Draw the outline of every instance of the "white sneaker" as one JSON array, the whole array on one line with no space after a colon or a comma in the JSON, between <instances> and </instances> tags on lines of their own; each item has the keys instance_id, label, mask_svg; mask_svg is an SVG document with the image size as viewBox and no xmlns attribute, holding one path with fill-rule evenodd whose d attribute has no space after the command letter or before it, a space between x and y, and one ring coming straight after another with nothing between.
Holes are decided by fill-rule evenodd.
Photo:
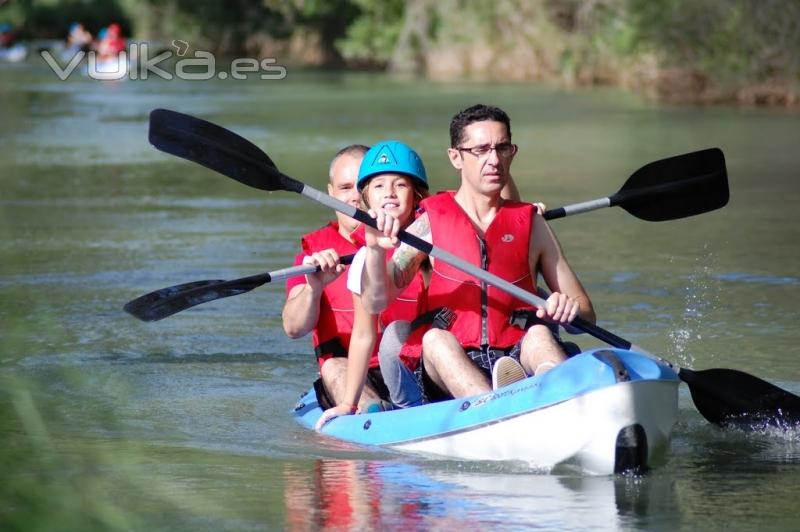
<instances>
[{"instance_id":1,"label":"white sneaker","mask_svg":"<svg viewBox=\"0 0 800 532\"><path fill-rule=\"evenodd\" d=\"M509 356L502 356L495 363L492 370L492 385L494 390L508 385L528 377L522 365L513 358Z\"/></svg>"}]
</instances>

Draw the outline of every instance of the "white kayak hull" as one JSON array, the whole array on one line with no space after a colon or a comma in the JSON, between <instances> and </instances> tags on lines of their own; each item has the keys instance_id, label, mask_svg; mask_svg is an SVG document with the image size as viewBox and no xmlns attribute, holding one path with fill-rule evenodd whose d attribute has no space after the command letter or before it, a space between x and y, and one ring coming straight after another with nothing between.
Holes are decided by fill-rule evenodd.
<instances>
[{"instance_id":1,"label":"white kayak hull","mask_svg":"<svg viewBox=\"0 0 800 532\"><path fill-rule=\"evenodd\" d=\"M628 471L639 471L657 464L668 445L670 433L677 416L678 376L667 365L640 354L616 349L602 349L579 354L540 377L531 377L486 394L401 410L345 416L333 420L323 429L324 433L343 440L366 445L375 445L431 456L468 460L510 460L526 462L532 468L549 470L561 465L574 466L589 474L603 475ZM299 402L293 413L300 423L311 428L322 413L312 388Z\"/></svg>"},{"instance_id":2,"label":"white kayak hull","mask_svg":"<svg viewBox=\"0 0 800 532\"><path fill-rule=\"evenodd\" d=\"M22 44L17 44L7 48L0 48L0 62L6 62L13 63L20 62L26 59L28 52L27 47Z\"/></svg>"},{"instance_id":3,"label":"white kayak hull","mask_svg":"<svg viewBox=\"0 0 800 532\"><path fill-rule=\"evenodd\" d=\"M610 474L615 472L618 438L628 427L641 426L647 438L638 445L645 445L649 465L653 465L653 458L663 454L677 413L676 382L641 382L622 383L509 419L461 432L394 446L398 449L462 459L479 460L524 460L532 468L549 470L560 464L573 464L589 474Z\"/></svg>"}]
</instances>

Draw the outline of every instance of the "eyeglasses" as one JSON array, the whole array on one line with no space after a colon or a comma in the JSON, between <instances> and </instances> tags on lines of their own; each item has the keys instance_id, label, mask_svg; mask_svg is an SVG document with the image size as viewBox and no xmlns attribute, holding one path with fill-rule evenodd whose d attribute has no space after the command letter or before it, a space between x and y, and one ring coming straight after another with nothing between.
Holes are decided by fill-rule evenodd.
<instances>
[{"instance_id":1,"label":"eyeglasses","mask_svg":"<svg viewBox=\"0 0 800 532\"><path fill-rule=\"evenodd\" d=\"M517 145L510 143L502 143L493 146L489 145L483 145L467 148L455 148L461 152L465 151L480 159L481 158L487 156L494 149L499 157L508 157L516 153L518 148Z\"/></svg>"}]
</instances>

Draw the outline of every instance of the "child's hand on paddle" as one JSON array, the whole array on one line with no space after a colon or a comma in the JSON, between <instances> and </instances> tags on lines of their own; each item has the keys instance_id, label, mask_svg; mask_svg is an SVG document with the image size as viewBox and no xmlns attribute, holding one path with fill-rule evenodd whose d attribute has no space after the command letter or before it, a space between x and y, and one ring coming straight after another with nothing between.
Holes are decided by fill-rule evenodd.
<instances>
[{"instance_id":1,"label":"child's hand on paddle","mask_svg":"<svg viewBox=\"0 0 800 532\"><path fill-rule=\"evenodd\" d=\"M365 224L365 236L366 246L373 248L380 248L386 250L399 246L399 240L397 236L401 228L400 221L391 215L386 213L381 210L377 212L371 209L367 213L376 220L377 230Z\"/></svg>"}]
</instances>

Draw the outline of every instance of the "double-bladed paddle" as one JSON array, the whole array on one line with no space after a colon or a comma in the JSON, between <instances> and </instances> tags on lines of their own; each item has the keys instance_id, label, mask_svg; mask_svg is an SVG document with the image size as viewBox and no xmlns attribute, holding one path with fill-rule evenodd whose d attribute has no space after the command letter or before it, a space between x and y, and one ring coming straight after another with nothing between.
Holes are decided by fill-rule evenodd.
<instances>
[{"instance_id":1,"label":"double-bladed paddle","mask_svg":"<svg viewBox=\"0 0 800 532\"><path fill-rule=\"evenodd\" d=\"M717 209L727 204L729 194L725 161L721 150L713 148L656 161L642 167L632 174L619 191L608 197L578 203L546 211L543 215L545 219L551 220L607 207L620 206L635 217L649 221L661 221L682 218ZM229 281L207 280L186 283L157 290L129 302L123 309L143 321L156 321L203 303L244 293L273 280L284 271L273 272ZM248 143L242 154L256 161L274 166L265 154ZM196 134L221 135L220 129L212 124L194 124ZM219 171L227 162L223 159L210 158L205 165ZM182 144L161 134L165 146L178 147ZM189 159L196 160L199 152L194 152ZM298 276L307 271L298 271Z\"/></svg>"},{"instance_id":2,"label":"double-bladed paddle","mask_svg":"<svg viewBox=\"0 0 800 532\"><path fill-rule=\"evenodd\" d=\"M569 205L546 211L543 215L545 219L550 220L618 205L637 218L649 221L664 221L695 215L720 208L727 204L729 197L726 167L722 150L713 148L664 159L647 164L632 174L619 191L611 196ZM217 280L197 281L164 288L142 296L126 304L124 310L143 321L156 321L203 303L245 293L282 275L284 270L229 281ZM248 143L243 154L265 164L272 163L261 150L256 150ZM205 134L219 135L221 131L212 124L202 124ZM210 159L206 165L219 171L218 165L226 161ZM169 147L180 145L162 136ZM308 273L299 269L297 275Z\"/></svg>"},{"instance_id":3,"label":"double-bladed paddle","mask_svg":"<svg viewBox=\"0 0 800 532\"><path fill-rule=\"evenodd\" d=\"M544 218L550 220L618 205L637 218L649 221L671 220L699 214L720 208L728 202L729 194L725 161L721 150L714 148L663 159L646 165L632 174L618 192L610 196L549 210L543 214ZM231 281L214 280L198 281L164 288L137 298L124 307L127 312L144 321L156 321L203 303L247 292L260 285L260 275ZM197 162L224 174L232 161L224 156L226 147L220 144L215 151L207 152L185 142L187 135L204 138L224 137L227 130L213 124L165 110L155 110L152 119L157 125L156 136L163 150ZM260 188L257 176L245 175L260 163L276 167L266 154L251 143L239 141L240 156L253 162L238 169L241 180L246 184ZM169 135L170 122L181 129L178 138Z\"/></svg>"},{"instance_id":4,"label":"double-bladed paddle","mask_svg":"<svg viewBox=\"0 0 800 532\"><path fill-rule=\"evenodd\" d=\"M228 281L222 280L207 280L197 281L176 285L151 292L128 302L123 308L126 312L143 321L157 321L187 309L207 302L248 292L271 281L280 281L291 277L313 273L320 271L319 265L299 265L291 267ZM348 255L340 258L341 264L350 264L354 255Z\"/></svg>"},{"instance_id":5,"label":"double-bladed paddle","mask_svg":"<svg viewBox=\"0 0 800 532\"><path fill-rule=\"evenodd\" d=\"M172 111L158 109L151 113L149 140L158 149L208 167L251 187L269 191L281 190L299 193L373 227L376 221L366 213L281 173L266 154L247 140L224 128L197 118ZM717 369L698 371L679 368L679 376L689 386L694 402L702 415L713 423L771 423L780 425L800 421L800 398L758 378L737 370ZM545 304L544 300L476 266L405 231L401 231L398 237L401 241L451 265L528 303L540 307ZM571 325L615 347L639 351L672 365L663 359L598 326L578 317ZM719 150L713 149L687 155L703 162L699 175L724 173L724 161ZM707 204L703 202L688 203L694 207L678 206L681 217L708 211L718 200ZM676 196L685 193L687 187L675 192ZM648 173L653 176L658 173L651 168ZM676 158L665 159L674 163ZM712 167L721 163L723 168ZM659 161L650 164L658 166Z\"/></svg>"}]
</instances>

